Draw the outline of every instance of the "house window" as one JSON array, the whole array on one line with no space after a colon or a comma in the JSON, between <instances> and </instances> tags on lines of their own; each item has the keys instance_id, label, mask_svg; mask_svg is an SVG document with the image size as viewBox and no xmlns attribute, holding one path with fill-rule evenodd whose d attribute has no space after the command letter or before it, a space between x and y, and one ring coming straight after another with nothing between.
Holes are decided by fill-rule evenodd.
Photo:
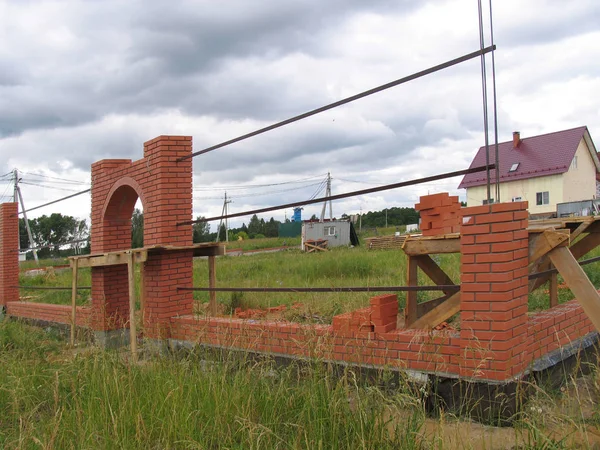
<instances>
[{"instance_id":1,"label":"house window","mask_svg":"<svg viewBox=\"0 0 600 450\"><path fill-rule=\"evenodd\" d=\"M509 170L509 172L513 172L517 170L519 166L520 163L514 163Z\"/></svg>"},{"instance_id":2,"label":"house window","mask_svg":"<svg viewBox=\"0 0 600 450\"><path fill-rule=\"evenodd\" d=\"M514 197L512 198L512 202L518 202L522 201L522 197L518 196L520 197Z\"/></svg>"},{"instance_id":3,"label":"house window","mask_svg":"<svg viewBox=\"0 0 600 450\"><path fill-rule=\"evenodd\" d=\"M577 156L574 156L571 164L571 169L577 169Z\"/></svg>"},{"instance_id":4,"label":"house window","mask_svg":"<svg viewBox=\"0 0 600 450\"><path fill-rule=\"evenodd\" d=\"M324 236L334 236L336 233L336 227L334 226L327 226L325 227L324 228Z\"/></svg>"},{"instance_id":5,"label":"house window","mask_svg":"<svg viewBox=\"0 0 600 450\"><path fill-rule=\"evenodd\" d=\"M545 205L549 204L549 192L547 191L543 191L545 192L540 192L536 193L536 205Z\"/></svg>"},{"instance_id":6,"label":"house window","mask_svg":"<svg viewBox=\"0 0 600 450\"><path fill-rule=\"evenodd\" d=\"M489 201L488 203L488 200L486 199L484 199L482 204L485 205L489 203L489 204L490 204L494 203L494 199L492 197Z\"/></svg>"}]
</instances>

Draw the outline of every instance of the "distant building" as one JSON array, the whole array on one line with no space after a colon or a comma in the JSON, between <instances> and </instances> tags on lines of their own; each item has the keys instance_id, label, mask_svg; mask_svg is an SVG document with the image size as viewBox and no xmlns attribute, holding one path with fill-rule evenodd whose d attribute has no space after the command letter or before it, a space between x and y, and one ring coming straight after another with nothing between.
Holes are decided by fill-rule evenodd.
<instances>
[{"instance_id":1,"label":"distant building","mask_svg":"<svg viewBox=\"0 0 600 450\"><path fill-rule=\"evenodd\" d=\"M304 242L307 240L327 240L329 248L340 246L359 245L358 238L352 224L349 220L337 220L326 220L322 222L318 221L304 221L302 224L302 247L304 251Z\"/></svg>"},{"instance_id":2,"label":"distant building","mask_svg":"<svg viewBox=\"0 0 600 450\"><path fill-rule=\"evenodd\" d=\"M500 200L504 202L511 201L528 201L530 215L555 215L557 210L557 204L595 199L598 193L596 182L600 169L600 163L593 141L586 126L522 139L519 132L514 132L512 141L498 144L499 161ZM487 183L485 171L466 175L458 187L467 189L467 206L475 206L487 203ZM486 162L485 147L480 147L470 167L484 166ZM494 146L490 144L490 162L494 163ZM490 175L493 191L493 185L496 178L496 171L492 169Z\"/></svg>"}]
</instances>

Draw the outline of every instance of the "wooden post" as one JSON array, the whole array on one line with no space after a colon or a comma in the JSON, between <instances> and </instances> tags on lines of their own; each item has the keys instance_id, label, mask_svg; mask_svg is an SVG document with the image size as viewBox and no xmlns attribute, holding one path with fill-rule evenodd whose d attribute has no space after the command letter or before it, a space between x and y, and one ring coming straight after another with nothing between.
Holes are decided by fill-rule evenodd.
<instances>
[{"instance_id":1,"label":"wooden post","mask_svg":"<svg viewBox=\"0 0 600 450\"><path fill-rule=\"evenodd\" d=\"M558 274L556 273L552 273L550 279L549 285L550 307L558 306Z\"/></svg>"},{"instance_id":2,"label":"wooden post","mask_svg":"<svg viewBox=\"0 0 600 450\"><path fill-rule=\"evenodd\" d=\"M72 271L72 299L71 304L72 308L71 315L71 322L70 343L73 347L75 343L76 319L76 306L78 279L78 261L76 258L71 261Z\"/></svg>"},{"instance_id":3,"label":"wooden post","mask_svg":"<svg viewBox=\"0 0 600 450\"><path fill-rule=\"evenodd\" d=\"M133 253L129 252L127 256L129 295L130 335L130 345L133 362L137 361L137 337L135 315L135 304L136 300L135 291L134 263L133 262Z\"/></svg>"},{"instance_id":4,"label":"wooden post","mask_svg":"<svg viewBox=\"0 0 600 450\"><path fill-rule=\"evenodd\" d=\"M406 295L405 318L405 327L408 327L417 320L417 291L407 291ZM418 286L418 264L412 256L407 256L407 286Z\"/></svg>"},{"instance_id":5,"label":"wooden post","mask_svg":"<svg viewBox=\"0 0 600 450\"><path fill-rule=\"evenodd\" d=\"M146 284L145 263L143 262L139 265L140 269L140 310L142 326L142 333L145 322L145 311L146 289Z\"/></svg>"},{"instance_id":6,"label":"wooden post","mask_svg":"<svg viewBox=\"0 0 600 450\"><path fill-rule=\"evenodd\" d=\"M548 256L563 278L593 324L597 330L600 330L600 295L591 282L569 249L565 247L558 247L551 251Z\"/></svg>"},{"instance_id":7,"label":"wooden post","mask_svg":"<svg viewBox=\"0 0 600 450\"><path fill-rule=\"evenodd\" d=\"M208 256L209 274L209 288L216 288L216 256ZM211 316L216 316L217 314L216 291L209 291L209 310Z\"/></svg>"}]
</instances>

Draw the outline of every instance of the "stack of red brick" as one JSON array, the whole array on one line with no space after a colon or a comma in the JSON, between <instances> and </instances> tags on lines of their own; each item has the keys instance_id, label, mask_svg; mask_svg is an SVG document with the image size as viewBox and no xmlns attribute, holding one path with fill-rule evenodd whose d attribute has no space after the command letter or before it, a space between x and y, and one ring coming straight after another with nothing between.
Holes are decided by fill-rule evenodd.
<instances>
[{"instance_id":1,"label":"stack of red brick","mask_svg":"<svg viewBox=\"0 0 600 450\"><path fill-rule=\"evenodd\" d=\"M460 212L461 206L457 196L450 196L447 192L420 197L420 202L415 205L415 209L420 212L421 223L420 227L424 236L432 236L460 232Z\"/></svg>"},{"instance_id":2,"label":"stack of red brick","mask_svg":"<svg viewBox=\"0 0 600 450\"><path fill-rule=\"evenodd\" d=\"M373 297L370 300L370 307L357 310L333 317L333 330L345 332L354 331L362 331L382 333L388 332L396 329L398 310L398 306L397 295L393 294Z\"/></svg>"}]
</instances>

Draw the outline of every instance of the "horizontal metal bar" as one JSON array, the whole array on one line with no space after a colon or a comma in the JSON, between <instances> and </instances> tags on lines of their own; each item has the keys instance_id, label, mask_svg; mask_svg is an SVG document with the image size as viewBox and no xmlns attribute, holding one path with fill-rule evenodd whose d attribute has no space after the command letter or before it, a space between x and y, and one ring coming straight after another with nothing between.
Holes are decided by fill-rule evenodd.
<instances>
[{"instance_id":1,"label":"horizontal metal bar","mask_svg":"<svg viewBox=\"0 0 600 450\"><path fill-rule=\"evenodd\" d=\"M336 195L291 203L248 211L196 220L187 221L178 223L177 226L232 218L290 208L340 199L404 187L425 183L467 174L481 172L496 168L493 163L488 166L481 166L422 178L365 189Z\"/></svg>"},{"instance_id":2,"label":"horizontal metal bar","mask_svg":"<svg viewBox=\"0 0 600 450\"><path fill-rule=\"evenodd\" d=\"M21 214L39 209L43 207L51 205L59 202L65 200L81 195L85 193L91 192L91 188L86 190L82 191L76 193L56 200L37 206L28 209L24 211L19 212L19 214Z\"/></svg>"},{"instance_id":3,"label":"horizontal metal bar","mask_svg":"<svg viewBox=\"0 0 600 450\"><path fill-rule=\"evenodd\" d=\"M554 273L558 273L558 269L551 269L535 273L528 276L529 279L534 279L538 278ZM579 265L582 266L594 263L600 261L600 256L596 257L595 257L580 261L579 260Z\"/></svg>"},{"instance_id":4,"label":"horizontal metal bar","mask_svg":"<svg viewBox=\"0 0 600 450\"><path fill-rule=\"evenodd\" d=\"M374 94L447 68L480 56L495 50L497 46L493 45L486 48L470 53L396 80L335 102L279 122L218 144L212 146L177 159L177 162L192 158L249 138L281 127L340 106Z\"/></svg>"},{"instance_id":5,"label":"horizontal metal bar","mask_svg":"<svg viewBox=\"0 0 600 450\"><path fill-rule=\"evenodd\" d=\"M263 293L274 292L295 292L299 293L322 292L393 292L416 291L449 291L454 290L458 291L461 285L435 285L433 286L403 286L351 287L256 287L221 287L217 288L203 287L178 287L177 290L188 291L215 292L259 292Z\"/></svg>"},{"instance_id":6,"label":"horizontal metal bar","mask_svg":"<svg viewBox=\"0 0 600 450\"><path fill-rule=\"evenodd\" d=\"M12 286L14 287L25 290L66 290L71 291L73 287L55 287L33 286L26 286L21 285L17 286ZM78 286L77 289L80 290L91 290L91 286Z\"/></svg>"}]
</instances>

